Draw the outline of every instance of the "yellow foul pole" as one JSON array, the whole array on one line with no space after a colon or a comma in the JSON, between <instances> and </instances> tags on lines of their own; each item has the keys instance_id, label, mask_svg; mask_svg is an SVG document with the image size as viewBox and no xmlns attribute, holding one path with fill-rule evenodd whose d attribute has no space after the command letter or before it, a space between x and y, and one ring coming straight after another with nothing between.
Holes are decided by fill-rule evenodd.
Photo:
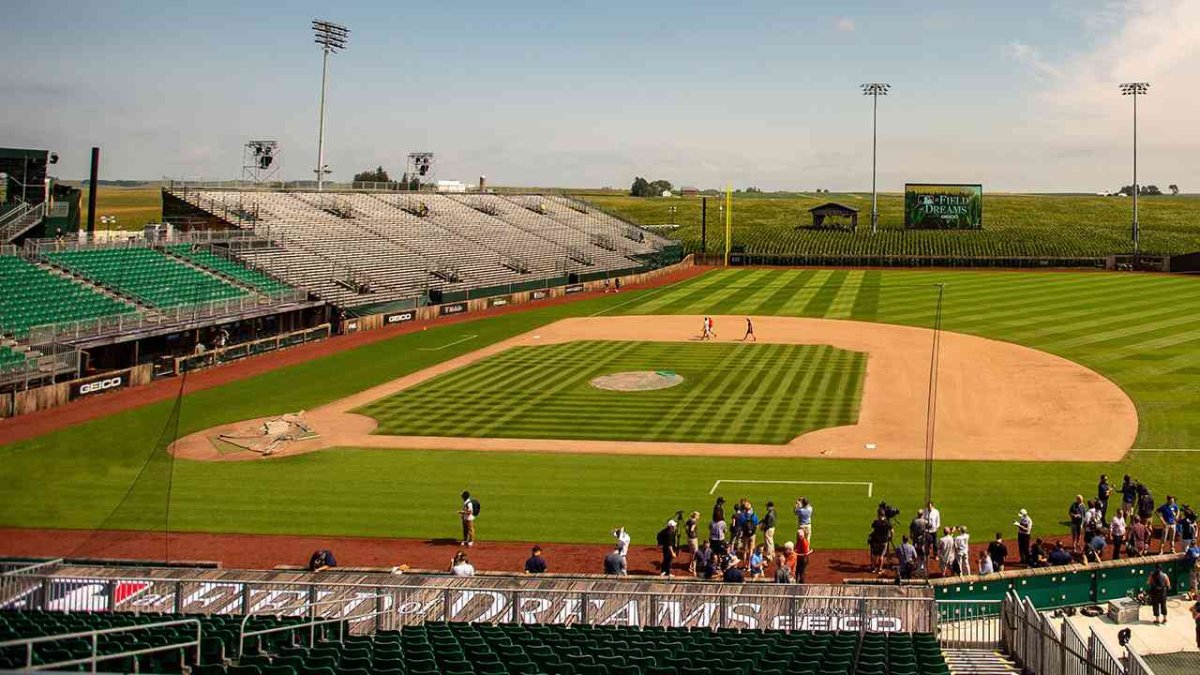
<instances>
[{"instance_id":1,"label":"yellow foul pole","mask_svg":"<svg viewBox=\"0 0 1200 675\"><path fill-rule=\"evenodd\" d=\"M726 188L725 211L725 244L724 265L728 267L731 248L732 214L732 185L728 184Z\"/></svg>"}]
</instances>

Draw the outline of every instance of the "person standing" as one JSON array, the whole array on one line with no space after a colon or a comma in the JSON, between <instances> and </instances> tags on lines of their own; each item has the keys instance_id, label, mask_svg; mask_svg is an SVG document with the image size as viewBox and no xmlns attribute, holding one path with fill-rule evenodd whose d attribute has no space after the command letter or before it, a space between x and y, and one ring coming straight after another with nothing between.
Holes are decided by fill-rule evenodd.
<instances>
[{"instance_id":1,"label":"person standing","mask_svg":"<svg viewBox=\"0 0 1200 675\"><path fill-rule=\"evenodd\" d=\"M1197 648L1200 649L1200 601L1196 601L1190 609L1191 615L1195 624L1195 637Z\"/></svg>"},{"instance_id":2,"label":"person standing","mask_svg":"<svg viewBox=\"0 0 1200 675\"><path fill-rule=\"evenodd\" d=\"M691 558L689 562L688 571L694 575L696 572L696 556L699 549L698 536L699 511L693 511L685 522L684 526L687 545Z\"/></svg>"},{"instance_id":3,"label":"person standing","mask_svg":"<svg viewBox=\"0 0 1200 675\"><path fill-rule=\"evenodd\" d=\"M750 317L746 317L746 331L744 336L742 339L743 342L748 341L752 342L756 342L756 337L754 333L753 325Z\"/></svg>"},{"instance_id":4,"label":"person standing","mask_svg":"<svg viewBox=\"0 0 1200 675\"><path fill-rule=\"evenodd\" d=\"M885 552L892 536L892 530L890 522L882 508L877 511L877 518L872 522L868 540L870 557L871 571L878 575L883 573L884 559Z\"/></svg>"},{"instance_id":5,"label":"person standing","mask_svg":"<svg viewBox=\"0 0 1200 675\"><path fill-rule=\"evenodd\" d=\"M787 569L789 579L796 580L796 573L798 565L798 558L794 543L789 541L784 543L784 551L781 557L781 565Z\"/></svg>"},{"instance_id":6,"label":"person standing","mask_svg":"<svg viewBox=\"0 0 1200 675\"><path fill-rule=\"evenodd\" d=\"M956 560L958 564L958 572L962 575L971 575L969 546L970 538L966 525L960 525L957 529L957 533L955 537L955 550Z\"/></svg>"},{"instance_id":7,"label":"person standing","mask_svg":"<svg viewBox=\"0 0 1200 675\"><path fill-rule=\"evenodd\" d=\"M461 545L467 547L472 547L474 543L476 530L475 524L478 508L478 502L472 498L469 491L462 491L461 496L463 501L459 513L462 525L462 536Z\"/></svg>"},{"instance_id":8,"label":"person standing","mask_svg":"<svg viewBox=\"0 0 1200 675\"><path fill-rule=\"evenodd\" d=\"M927 531L928 527L923 510L919 510L910 523L909 530L909 539L917 553L917 569L926 569L926 557L927 555L925 543L927 536Z\"/></svg>"},{"instance_id":9,"label":"person standing","mask_svg":"<svg viewBox=\"0 0 1200 675\"><path fill-rule=\"evenodd\" d=\"M1193 600L1200 600L1200 596L1198 592L1200 585L1200 542L1193 541L1189 547L1184 551L1185 568L1189 571L1189 577L1190 595Z\"/></svg>"},{"instance_id":10,"label":"person standing","mask_svg":"<svg viewBox=\"0 0 1200 675\"><path fill-rule=\"evenodd\" d=\"M785 553L779 553L775 558L775 566L774 579L775 583L792 583L793 579L791 571ZM785 551L787 545L791 543L789 541L785 546Z\"/></svg>"},{"instance_id":11,"label":"person standing","mask_svg":"<svg viewBox=\"0 0 1200 675\"><path fill-rule=\"evenodd\" d=\"M917 553L916 549L911 543L909 535L903 535L901 544L897 551L897 557L899 568L899 575L900 579L911 579L917 566Z\"/></svg>"},{"instance_id":12,"label":"person standing","mask_svg":"<svg viewBox=\"0 0 1200 675\"><path fill-rule=\"evenodd\" d=\"M1073 550L1078 551L1081 547L1083 536L1083 531L1084 517L1087 510L1082 495L1077 495L1068 510L1071 538Z\"/></svg>"},{"instance_id":13,"label":"person standing","mask_svg":"<svg viewBox=\"0 0 1200 675\"><path fill-rule=\"evenodd\" d=\"M1093 500L1088 503L1088 510L1085 512L1083 522L1083 540L1085 545L1093 539L1098 531L1102 529L1104 524L1102 515L1097 502Z\"/></svg>"},{"instance_id":14,"label":"person standing","mask_svg":"<svg viewBox=\"0 0 1200 675\"><path fill-rule=\"evenodd\" d=\"M1179 535L1182 551L1190 548L1197 538L1197 533L1196 514L1189 508L1185 506L1182 515L1179 520Z\"/></svg>"},{"instance_id":15,"label":"person standing","mask_svg":"<svg viewBox=\"0 0 1200 675\"><path fill-rule=\"evenodd\" d=\"M951 528L948 526L943 529L943 535L937 542L937 556L939 564L940 572L943 577L954 575L957 548Z\"/></svg>"},{"instance_id":16,"label":"person standing","mask_svg":"<svg viewBox=\"0 0 1200 675\"><path fill-rule=\"evenodd\" d=\"M1163 536L1160 545L1160 554L1164 554L1169 544L1170 552L1174 555L1179 515L1179 508L1173 495L1167 495L1166 500L1156 511L1158 517L1163 526Z\"/></svg>"},{"instance_id":17,"label":"person standing","mask_svg":"<svg viewBox=\"0 0 1200 675\"><path fill-rule=\"evenodd\" d=\"M760 527L763 533L763 541L765 549L765 553L768 559L773 558L775 553L775 544L774 539L777 515L773 500L766 503L767 509L760 523Z\"/></svg>"},{"instance_id":18,"label":"person standing","mask_svg":"<svg viewBox=\"0 0 1200 675\"><path fill-rule=\"evenodd\" d=\"M631 541L631 537L622 525L612 531L612 535L616 541L616 551L623 557L627 556Z\"/></svg>"},{"instance_id":19,"label":"person standing","mask_svg":"<svg viewBox=\"0 0 1200 675\"><path fill-rule=\"evenodd\" d=\"M1097 489L1097 500L1101 515L1101 522L1107 521L1107 511L1110 498L1114 491L1106 474L1101 474Z\"/></svg>"},{"instance_id":20,"label":"person standing","mask_svg":"<svg viewBox=\"0 0 1200 675\"><path fill-rule=\"evenodd\" d=\"M792 575L796 583L805 584L806 571L812 551L811 545L807 537L803 532L799 532L796 545L794 549L794 560L791 566Z\"/></svg>"},{"instance_id":21,"label":"person standing","mask_svg":"<svg viewBox=\"0 0 1200 675\"><path fill-rule=\"evenodd\" d=\"M813 508L806 497L802 496L796 502L794 508L794 513L797 518L797 531L802 531L811 544L812 538L812 522Z\"/></svg>"},{"instance_id":22,"label":"person standing","mask_svg":"<svg viewBox=\"0 0 1200 675\"><path fill-rule=\"evenodd\" d=\"M996 532L995 538L988 546L987 552L992 562L993 570L998 573L1003 572L1008 551L1004 543L1001 532Z\"/></svg>"},{"instance_id":23,"label":"person standing","mask_svg":"<svg viewBox=\"0 0 1200 675\"><path fill-rule=\"evenodd\" d=\"M1150 602L1155 620L1155 625L1159 624L1161 615L1161 623L1165 625L1167 621L1167 613L1166 600L1171 588L1171 581L1169 577L1163 570L1161 564L1157 564L1148 577L1146 584L1148 589Z\"/></svg>"},{"instance_id":24,"label":"person standing","mask_svg":"<svg viewBox=\"0 0 1200 675\"><path fill-rule=\"evenodd\" d=\"M940 511L936 508L932 501L927 503L924 515L927 527L927 536L924 544L926 551L926 555L932 554L935 550L938 533L942 527Z\"/></svg>"},{"instance_id":25,"label":"person standing","mask_svg":"<svg viewBox=\"0 0 1200 675\"><path fill-rule=\"evenodd\" d=\"M995 572L994 564L992 559L986 551L981 551L979 557L977 573L982 576L988 575Z\"/></svg>"},{"instance_id":26,"label":"person standing","mask_svg":"<svg viewBox=\"0 0 1200 675\"><path fill-rule=\"evenodd\" d=\"M536 545L532 548L530 558L525 562L524 571L527 574L543 574L547 571L548 566L545 560L542 556L542 549Z\"/></svg>"},{"instance_id":27,"label":"person standing","mask_svg":"<svg viewBox=\"0 0 1200 675\"><path fill-rule=\"evenodd\" d=\"M475 569L471 563L465 551L458 551L454 557L451 564L450 569L451 574L455 576L475 576Z\"/></svg>"},{"instance_id":28,"label":"person standing","mask_svg":"<svg viewBox=\"0 0 1200 675\"><path fill-rule=\"evenodd\" d=\"M699 546L692 562L690 568L694 576L702 575L706 578L711 578L712 561L714 554L708 540L704 540Z\"/></svg>"},{"instance_id":29,"label":"person standing","mask_svg":"<svg viewBox=\"0 0 1200 675\"><path fill-rule=\"evenodd\" d=\"M1129 536L1131 549L1130 552L1131 556L1144 556L1148 554L1150 542L1150 529L1142 519L1137 516L1132 516L1132 524L1129 528Z\"/></svg>"},{"instance_id":30,"label":"person standing","mask_svg":"<svg viewBox=\"0 0 1200 675\"><path fill-rule=\"evenodd\" d=\"M668 520L665 527L659 531L657 538L657 542L661 550L662 556L660 566L661 576L671 577L671 565L675 557L676 528L677 524L675 520Z\"/></svg>"},{"instance_id":31,"label":"person standing","mask_svg":"<svg viewBox=\"0 0 1200 675\"><path fill-rule=\"evenodd\" d=\"M1014 523L1017 529L1018 541L1018 549L1021 563L1026 567L1031 566L1030 555L1030 543L1033 526L1033 522L1026 509L1021 509L1018 514L1018 519Z\"/></svg>"},{"instance_id":32,"label":"person standing","mask_svg":"<svg viewBox=\"0 0 1200 675\"><path fill-rule=\"evenodd\" d=\"M1118 509L1114 515L1110 523L1110 534L1113 550L1112 560L1119 560L1122 548L1124 546L1127 533L1127 525L1124 517L1124 513L1123 509Z\"/></svg>"},{"instance_id":33,"label":"person standing","mask_svg":"<svg viewBox=\"0 0 1200 675\"><path fill-rule=\"evenodd\" d=\"M716 513L714 511L714 519L710 522L709 529L709 541L713 552L717 555L723 555L726 551L726 545L727 523L722 519L715 518Z\"/></svg>"}]
</instances>

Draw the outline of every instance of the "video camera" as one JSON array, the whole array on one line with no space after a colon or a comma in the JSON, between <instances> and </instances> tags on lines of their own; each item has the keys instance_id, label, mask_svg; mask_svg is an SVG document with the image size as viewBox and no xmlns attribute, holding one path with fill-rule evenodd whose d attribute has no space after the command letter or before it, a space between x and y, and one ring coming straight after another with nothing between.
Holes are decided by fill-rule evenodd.
<instances>
[{"instance_id":1,"label":"video camera","mask_svg":"<svg viewBox=\"0 0 1200 675\"><path fill-rule=\"evenodd\" d=\"M878 508L888 520L895 519L901 512L901 510L892 506L885 501L881 501L878 506Z\"/></svg>"}]
</instances>

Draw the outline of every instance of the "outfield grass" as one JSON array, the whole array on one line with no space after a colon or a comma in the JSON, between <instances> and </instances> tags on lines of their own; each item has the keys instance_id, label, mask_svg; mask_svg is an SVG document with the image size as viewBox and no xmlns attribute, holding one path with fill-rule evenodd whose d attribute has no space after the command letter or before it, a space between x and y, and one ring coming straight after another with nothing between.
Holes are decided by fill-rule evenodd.
<instances>
[{"instance_id":1,"label":"outfield grass","mask_svg":"<svg viewBox=\"0 0 1200 675\"><path fill-rule=\"evenodd\" d=\"M579 341L564 344L513 348L356 410L379 420L378 434L401 435L783 444L804 432L856 422L866 355L825 346L758 344ZM681 385L653 391L626 392L597 389L588 383L595 377L620 372L671 370L684 377Z\"/></svg>"},{"instance_id":2,"label":"outfield grass","mask_svg":"<svg viewBox=\"0 0 1200 675\"><path fill-rule=\"evenodd\" d=\"M101 185L97 191L97 229L125 230L140 231L146 223L162 223L162 207L161 188L157 186L149 187L125 187ZM89 190L86 181L80 185L83 193L81 203L81 223L85 226ZM99 221L100 216L115 216L119 219L115 225L102 225Z\"/></svg>"},{"instance_id":3,"label":"outfield grass","mask_svg":"<svg viewBox=\"0 0 1200 675\"><path fill-rule=\"evenodd\" d=\"M971 257L1096 257L1130 252L1131 199L1080 195L1037 195L985 194L983 231L904 230L903 195L891 193L879 195L880 233L870 234L870 193L734 195L733 243L750 253L786 256L885 256L889 255ZM1182 253L1200 250L1200 196L1151 196L1140 200L1141 246L1145 253ZM589 195L584 198L634 222L645 225L678 224L680 228L658 232L681 241L689 252L701 250L701 202L699 198L637 198L619 195ZM811 231L809 209L832 200L859 209L859 231ZM708 198L707 251L714 253L724 252L724 218L718 208L724 198Z\"/></svg>"},{"instance_id":4,"label":"outfield grass","mask_svg":"<svg viewBox=\"0 0 1200 675\"><path fill-rule=\"evenodd\" d=\"M0 482L6 487L0 513L2 526L162 529L170 481L170 525L176 530L421 537L454 537L458 492L469 487L487 506L479 527L483 539L601 542L616 523L629 526L637 543L648 544L663 519L678 509L707 511L715 479L870 481L876 485L871 500L861 488L739 486L722 489L726 497L745 495L788 505L799 492L814 497L818 547L861 547L872 504L884 498L911 513L923 491L923 465L908 461L561 455L338 449L300 456L253 462L170 462L158 442L172 405L159 403L59 431L41 438L0 447ZM903 271L741 270L713 272L677 286L625 293L417 332L185 397L179 430L182 435L221 423L310 408L568 316L598 313L757 313L873 320L928 326L932 321L938 283L945 283L945 328L1031 345L1076 360L1113 379L1129 393L1140 410L1139 447L1200 448L1200 285L1195 278L1144 275ZM1117 479L1127 471L1142 479L1160 496L1169 491L1195 504L1200 464L1185 453L1136 453L1119 463L937 462L933 492L948 522L967 524L979 539L998 528L1011 535L1013 514L1021 507L1032 511L1038 533L1061 532L1067 504L1074 493L1091 494L1101 471ZM452 345L468 332L479 338Z\"/></svg>"}]
</instances>

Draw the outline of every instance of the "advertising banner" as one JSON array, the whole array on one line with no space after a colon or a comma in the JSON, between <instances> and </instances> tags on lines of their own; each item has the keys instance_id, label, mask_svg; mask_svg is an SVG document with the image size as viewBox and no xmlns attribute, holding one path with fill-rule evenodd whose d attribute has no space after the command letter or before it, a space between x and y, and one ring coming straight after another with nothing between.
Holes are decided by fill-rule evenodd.
<instances>
[{"instance_id":1,"label":"advertising banner","mask_svg":"<svg viewBox=\"0 0 1200 675\"><path fill-rule=\"evenodd\" d=\"M487 305L489 308L506 306L512 304L512 296L507 295L503 296L496 296L488 298Z\"/></svg>"},{"instance_id":2,"label":"advertising banner","mask_svg":"<svg viewBox=\"0 0 1200 675\"><path fill-rule=\"evenodd\" d=\"M583 292L585 288L583 284L572 284L564 287L564 294L573 294Z\"/></svg>"},{"instance_id":3,"label":"advertising banner","mask_svg":"<svg viewBox=\"0 0 1200 675\"><path fill-rule=\"evenodd\" d=\"M70 400L123 388L129 385L129 376L127 372L123 372L73 383L70 387L69 396Z\"/></svg>"},{"instance_id":4,"label":"advertising banner","mask_svg":"<svg viewBox=\"0 0 1200 675\"><path fill-rule=\"evenodd\" d=\"M458 303L443 304L439 308L439 313L443 316L452 315L467 312L467 303Z\"/></svg>"},{"instance_id":5,"label":"advertising banner","mask_svg":"<svg viewBox=\"0 0 1200 675\"><path fill-rule=\"evenodd\" d=\"M981 229L983 221L982 214L983 189L981 184L905 184L905 227L909 229Z\"/></svg>"},{"instance_id":6,"label":"advertising banner","mask_svg":"<svg viewBox=\"0 0 1200 675\"><path fill-rule=\"evenodd\" d=\"M531 291L530 296L530 300L537 300L544 299L550 297L550 291L546 289L540 289Z\"/></svg>"},{"instance_id":7,"label":"advertising banner","mask_svg":"<svg viewBox=\"0 0 1200 675\"><path fill-rule=\"evenodd\" d=\"M406 310L408 311L396 312L383 315L383 325L392 325L411 321L415 319L416 315L415 310Z\"/></svg>"}]
</instances>

